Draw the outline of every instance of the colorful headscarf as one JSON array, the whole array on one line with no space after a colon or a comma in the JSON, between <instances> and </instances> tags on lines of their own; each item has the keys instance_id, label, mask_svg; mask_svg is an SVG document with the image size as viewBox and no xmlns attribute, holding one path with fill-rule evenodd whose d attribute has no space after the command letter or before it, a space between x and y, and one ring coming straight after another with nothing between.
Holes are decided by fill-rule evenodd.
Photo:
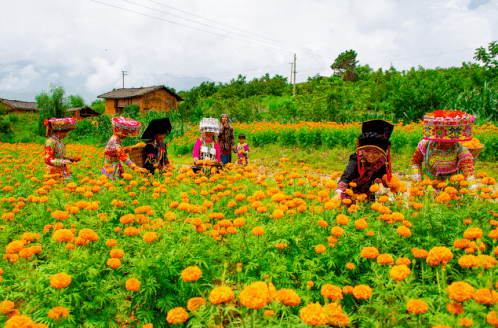
<instances>
[{"instance_id":1,"label":"colorful headscarf","mask_svg":"<svg viewBox=\"0 0 498 328\"><path fill-rule=\"evenodd\" d=\"M119 116L112 119L112 124L114 133L119 137L123 138L130 137L135 137L139 136L141 127L141 123L138 121L132 119Z\"/></svg>"},{"instance_id":2,"label":"colorful headscarf","mask_svg":"<svg viewBox=\"0 0 498 328\"><path fill-rule=\"evenodd\" d=\"M76 124L76 120L73 118L52 118L50 119L45 119L44 124L46 127L46 135L47 137L51 135L53 131L70 131L75 129Z\"/></svg>"}]
</instances>

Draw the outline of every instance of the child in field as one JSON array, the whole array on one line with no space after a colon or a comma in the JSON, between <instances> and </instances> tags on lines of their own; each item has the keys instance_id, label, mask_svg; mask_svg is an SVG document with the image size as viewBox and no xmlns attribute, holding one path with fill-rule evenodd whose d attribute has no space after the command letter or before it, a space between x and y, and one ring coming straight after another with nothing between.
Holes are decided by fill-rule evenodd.
<instances>
[{"instance_id":1,"label":"child in field","mask_svg":"<svg viewBox=\"0 0 498 328\"><path fill-rule=\"evenodd\" d=\"M391 171L390 148L390 143L389 139L395 126L383 120L370 120L362 123L362 132L358 139L356 152L350 156L348 164L340 179L334 198L351 199L352 195L346 189L351 189L354 194L365 194L368 201L375 201L375 195L370 189L373 183L383 183L387 188L387 182L391 180L392 175Z\"/></svg>"},{"instance_id":2,"label":"child in field","mask_svg":"<svg viewBox=\"0 0 498 328\"><path fill-rule=\"evenodd\" d=\"M453 175L462 174L468 182L470 191L475 190L477 186L474 178L473 156L460 142L472 140L472 127L475 117L471 115L458 111L445 111L439 110L432 113L429 113L424 116L424 138L419 143L412 160L412 181L416 183L421 181L424 175L429 178L443 181ZM421 168L424 163L425 169Z\"/></svg>"},{"instance_id":3,"label":"child in field","mask_svg":"<svg viewBox=\"0 0 498 328\"><path fill-rule=\"evenodd\" d=\"M216 141L216 137L219 133L220 127L219 121L215 118L203 118L200 123L199 127L199 131L201 135L201 138L197 139L193 150L194 172L200 171L201 167L197 166L199 161L203 160L203 166L208 159L212 164L216 165L221 163L221 151L219 143Z\"/></svg>"},{"instance_id":4,"label":"child in field","mask_svg":"<svg viewBox=\"0 0 498 328\"><path fill-rule=\"evenodd\" d=\"M246 165L248 164L248 160L249 146L245 143L245 139L246 139L244 134L241 134L238 136L239 142L236 146L235 152L238 154L238 159L237 164L242 165Z\"/></svg>"},{"instance_id":5,"label":"child in field","mask_svg":"<svg viewBox=\"0 0 498 328\"><path fill-rule=\"evenodd\" d=\"M76 120L72 118L52 118L49 120L45 120L46 131L46 135L48 138L45 144L46 178L52 178L70 180L70 175L67 168L67 165L80 160L76 157L66 156L66 150L65 145L62 141L70 131L74 129L76 124Z\"/></svg>"},{"instance_id":6,"label":"child in field","mask_svg":"<svg viewBox=\"0 0 498 328\"><path fill-rule=\"evenodd\" d=\"M122 140L128 137L137 137L140 133L141 123L133 119L121 117L115 117L112 119L113 133L105 148L104 159L104 164L102 168L101 174L104 175L113 180L121 178L124 171L123 163L124 163L133 170L143 173L149 172L145 169L140 168L134 163L130 159L122 146Z\"/></svg>"}]
</instances>

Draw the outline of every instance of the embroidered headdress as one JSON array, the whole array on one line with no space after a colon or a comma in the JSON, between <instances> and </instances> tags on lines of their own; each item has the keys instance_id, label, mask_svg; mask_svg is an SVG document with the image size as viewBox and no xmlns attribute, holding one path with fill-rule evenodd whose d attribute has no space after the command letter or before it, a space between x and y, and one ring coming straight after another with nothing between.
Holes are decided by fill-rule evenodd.
<instances>
[{"instance_id":1,"label":"embroidered headdress","mask_svg":"<svg viewBox=\"0 0 498 328\"><path fill-rule=\"evenodd\" d=\"M423 119L424 123L424 139L427 140L442 142L453 142L468 141L472 140L472 126L475 120L475 116L459 111L452 111L438 110L434 112L426 114Z\"/></svg>"},{"instance_id":2,"label":"embroidered headdress","mask_svg":"<svg viewBox=\"0 0 498 328\"><path fill-rule=\"evenodd\" d=\"M142 135L141 139L154 139L155 135L158 134L166 134L170 133L172 128L171 125L169 118L164 118L162 119L152 120L149 124L146 129Z\"/></svg>"},{"instance_id":3,"label":"embroidered headdress","mask_svg":"<svg viewBox=\"0 0 498 328\"><path fill-rule=\"evenodd\" d=\"M76 124L76 120L73 118L50 118L52 119L47 119L43 122L46 127L46 134L47 136L51 135L53 131L70 131L75 129Z\"/></svg>"},{"instance_id":4,"label":"embroidered headdress","mask_svg":"<svg viewBox=\"0 0 498 328\"><path fill-rule=\"evenodd\" d=\"M141 127L141 123L138 121L132 119L119 116L112 119L112 124L114 133L118 136L122 138L131 137L135 137L139 136Z\"/></svg>"},{"instance_id":5,"label":"embroidered headdress","mask_svg":"<svg viewBox=\"0 0 498 328\"><path fill-rule=\"evenodd\" d=\"M389 140L395 126L385 120L371 120L362 123L362 134L359 136L357 144L357 150L358 170L361 177L365 171L365 161L361 155L360 152L368 148L373 148L385 155L387 151L386 169L388 181L390 181L392 176L390 149L390 142Z\"/></svg>"},{"instance_id":6,"label":"embroidered headdress","mask_svg":"<svg viewBox=\"0 0 498 328\"><path fill-rule=\"evenodd\" d=\"M212 132L216 135L218 135L220 130L220 124L217 118L203 118L200 123L199 126L199 132L202 134L208 132Z\"/></svg>"}]
</instances>

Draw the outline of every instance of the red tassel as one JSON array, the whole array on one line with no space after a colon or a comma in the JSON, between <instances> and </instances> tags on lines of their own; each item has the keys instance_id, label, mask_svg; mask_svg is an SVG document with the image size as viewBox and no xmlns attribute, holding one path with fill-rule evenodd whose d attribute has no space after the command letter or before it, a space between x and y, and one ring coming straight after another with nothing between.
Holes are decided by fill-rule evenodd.
<instances>
[{"instance_id":1,"label":"red tassel","mask_svg":"<svg viewBox=\"0 0 498 328\"><path fill-rule=\"evenodd\" d=\"M388 146L388 154L387 175L387 180L390 181L391 181L392 177L392 172L391 161L390 146Z\"/></svg>"},{"instance_id":2,"label":"red tassel","mask_svg":"<svg viewBox=\"0 0 498 328\"><path fill-rule=\"evenodd\" d=\"M358 149L359 147L359 139L357 142L357 163L358 171L361 178L364 175L365 171L364 165L363 167L361 164L360 157Z\"/></svg>"}]
</instances>

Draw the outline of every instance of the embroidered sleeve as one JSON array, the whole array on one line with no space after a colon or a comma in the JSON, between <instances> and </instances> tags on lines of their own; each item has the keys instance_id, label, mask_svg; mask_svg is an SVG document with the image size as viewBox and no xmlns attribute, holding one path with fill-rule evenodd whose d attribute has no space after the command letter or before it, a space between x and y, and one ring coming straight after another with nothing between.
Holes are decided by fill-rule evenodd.
<instances>
[{"instance_id":1,"label":"embroidered sleeve","mask_svg":"<svg viewBox=\"0 0 498 328\"><path fill-rule=\"evenodd\" d=\"M467 181L471 180L475 180L474 173L473 157L472 155L468 150L468 149L462 146L459 150L458 153L458 164L461 170Z\"/></svg>"},{"instance_id":2,"label":"embroidered sleeve","mask_svg":"<svg viewBox=\"0 0 498 328\"><path fill-rule=\"evenodd\" d=\"M63 166L62 161L62 159L55 159L54 156L54 150L55 146L56 146L52 140L48 140L45 144L45 163L48 165L56 167L61 167Z\"/></svg>"},{"instance_id":3,"label":"embroidered sleeve","mask_svg":"<svg viewBox=\"0 0 498 328\"><path fill-rule=\"evenodd\" d=\"M218 163L221 163L221 150L220 145L217 141L214 146L214 147L216 150L216 156Z\"/></svg>"},{"instance_id":4,"label":"embroidered sleeve","mask_svg":"<svg viewBox=\"0 0 498 328\"><path fill-rule=\"evenodd\" d=\"M145 164L144 162L144 167L150 171L151 172L153 172L154 168L154 165L156 161L156 153L155 149L151 144L147 144L144 151L146 155Z\"/></svg>"},{"instance_id":5,"label":"embroidered sleeve","mask_svg":"<svg viewBox=\"0 0 498 328\"><path fill-rule=\"evenodd\" d=\"M120 144L117 144L115 150L116 154L120 161L124 162L127 166L131 168L135 168L136 166L131 160L125 152L123 148Z\"/></svg>"},{"instance_id":6,"label":"embroidered sleeve","mask_svg":"<svg viewBox=\"0 0 498 328\"><path fill-rule=\"evenodd\" d=\"M411 165L412 163L412 179L417 180L421 179L422 175L422 165L424 158L423 148L424 149L426 149L427 145L427 141L426 143L423 139L418 145L412 158Z\"/></svg>"},{"instance_id":7,"label":"embroidered sleeve","mask_svg":"<svg viewBox=\"0 0 498 328\"><path fill-rule=\"evenodd\" d=\"M199 158L200 156L200 149L202 145L202 141L199 137L199 139L197 139L193 149L193 158Z\"/></svg>"}]
</instances>

